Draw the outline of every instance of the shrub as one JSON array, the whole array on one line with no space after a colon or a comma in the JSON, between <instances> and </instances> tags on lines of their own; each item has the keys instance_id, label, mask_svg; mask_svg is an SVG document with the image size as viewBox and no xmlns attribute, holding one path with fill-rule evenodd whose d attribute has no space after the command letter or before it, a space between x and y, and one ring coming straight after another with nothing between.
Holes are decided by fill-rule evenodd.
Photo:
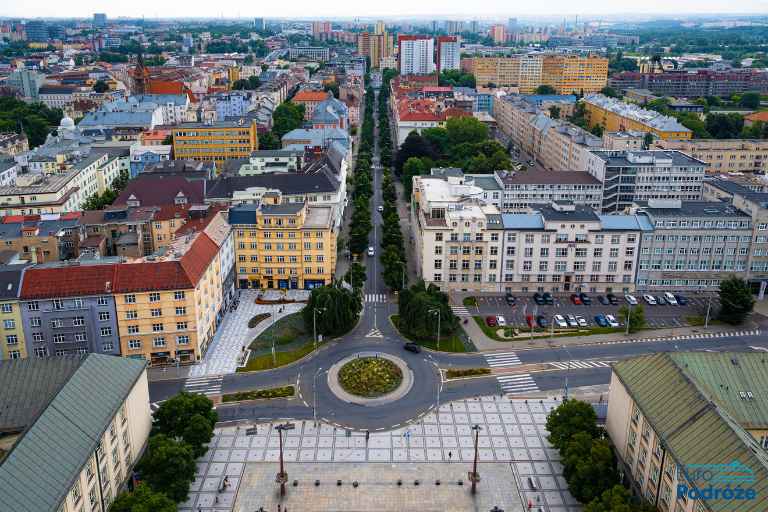
<instances>
[{"instance_id":1,"label":"shrub","mask_svg":"<svg viewBox=\"0 0 768 512\"><path fill-rule=\"evenodd\" d=\"M270 317L272 315L269 313L260 313L262 314L258 314L251 318L248 322L248 328L252 328L256 327L259 323L266 319Z\"/></svg>"},{"instance_id":2,"label":"shrub","mask_svg":"<svg viewBox=\"0 0 768 512\"><path fill-rule=\"evenodd\" d=\"M466 369L450 369L446 371L446 377L449 379L465 377L471 376L488 375L492 372L489 368L468 368Z\"/></svg>"},{"instance_id":3,"label":"shrub","mask_svg":"<svg viewBox=\"0 0 768 512\"><path fill-rule=\"evenodd\" d=\"M223 402L232 402L249 400L264 399L280 398L293 396L295 392L294 386L285 386L281 387L255 390L222 395Z\"/></svg>"}]
</instances>

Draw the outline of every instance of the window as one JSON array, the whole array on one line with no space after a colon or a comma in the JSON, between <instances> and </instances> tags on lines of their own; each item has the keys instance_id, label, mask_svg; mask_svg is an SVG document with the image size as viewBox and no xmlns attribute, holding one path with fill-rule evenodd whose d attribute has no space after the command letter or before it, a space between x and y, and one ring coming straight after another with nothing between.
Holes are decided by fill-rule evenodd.
<instances>
[{"instance_id":1,"label":"window","mask_svg":"<svg viewBox=\"0 0 768 512\"><path fill-rule=\"evenodd\" d=\"M138 312L135 310L130 310L126 311L126 319L130 320L139 318L138 317Z\"/></svg>"},{"instance_id":2,"label":"window","mask_svg":"<svg viewBox=\"0 0 768 512\"><path fill-rule=\"evenodd\" d=\"M44 337L42 333L33 333L33 341L36 342L44 342Z\"/></svg>"},{"instance_id":3,"label":"window","mask_svg":"<svg viewBox=\"0 0 768 512\"><path fill-rule=\"evenodd\" d=\"M127 330L128 334L138 334L139 332L139 326L137 325L129 325L128 327L127 325Z\"/></svg>"},{"instance_id":4,"label":"window","mask_svg":"<svg viewBox=\"0 0 768 512\"><path fill-rule=\"evenodd\" d=\"M48 355L48 351L46 347L38 347L34 349L34 353L36 357L45 357Z\"/></svg>"},{"instance_id":5,"label":"window","mask_svg":"<svg viewBox=\"0 0 768 512\"><path fill-rule=\"evenodd\" d=\"M129 295L124 295L124 302L127 304L132 304L136 303L136 298L134 294L127 294Z\"/></svg>"},{"instance_id":6,"label":"window","mask_svg":"<svg viewBox=\"0 0 768 512\"><path fill-rule=\"evenodd\" d=\"M72 502L76 504L80 501L82 496L81 491L80 480L76 481L71 491L71 496Z\"/></svg>"},{"instance_id":7,"label":"window","mask_svg":"<svg viewBox=\"0 0 768 512\"><path fill-rule=\"evenodd\" d=\"M153 338L153 347L158 348L167 346L166 345L166 341L164 337L157 337Z\"/></svg>"},{"instance_id":8,"label":"window","mask_svg":"<svg viewBox=\"0 0 768 512\"><path fill-rule=\"evenodd\" d=\"M17 335L10 335L6 336L6 341L7 345L17 345L18 343L18 339Z\"/></svg>"},{"instance_id":9,"label":"window","mask_svg":"<svg viewBox=\"0 0 768 512\"><path fill-rule=\"evenodd\" d=\"M84 318L85 317L74 317L73 320L73 326L83 326L85 325Z\"/></svg>"},{"instance_id":10,"label":"window","mask_svg":"<svg viewBox=\"0 0 768 512\"><path fill-rule=\"evenodd\" d=\"M81 343L87 341L87 337L85 333L75 333L74 338L75 336L75 342Z\"/></svg>"},{"instance_id":11,"label":"window","mask_svg":"<svg viewBox=\"0 0 768 512\"><path fill-rule=\"evenodd\" d=\"M190 340L189 336L186 335L176 336L176 343L179 345L188 345Z\"/></svg>"},{"instance_id":12,"label":"window","mask_svg":"<svg viewBox=\"0 0 768 512\"><path fill-rule=\"evenodd\" d=\"M54 328L62 328L63 326L63 320L61 319L52 319L51 322L51 327Z\"/></svg>"},{"instance_id":13,"label":"window","mask_svg":"<svg viewBox=\"0 0 768 512\"><path fill-rule=\"evenodd\" d=\"M110 313L108 312L99 312L98 315L99 321L109 321L110 319Z\"/></svg>"},{"instance_id":14,"label":"window","mask_svg":"<svg viewBox=\"0 0 768 512\"><path fill-rule=\"evenodd\" d=\"M184 321L185 322L177 322L176 325L176 329L179 330L186 330L188 327L188 322Z\"/></svg>"},{"instance_id":15,"label":"window","mask_svg":"<svg viewBox=\"0 0 768 512\"><path fill-rule=\"evenodd\" d=\"M159 308L154 308L150 310L151 314L151 317L158 317L162 316L162 310Z\"/></svg>"},{"instance_id":16,"label":"window","mask_svg":"<svg viewBox=\"0 0 768 512\"><path fill-rule=\"evenodd\" d=\"M102 337L111 336L112 334L112 328L110 327L101 327L100 330L100 334Z\"/></svg>"},{"instance_id":17,"label":"window","mask_svg":"<svg viewBox=\"0 0 768 512\"><path fill-rule=\"evenodd\" d=\"M109 297L105 296L100 296L99 298L98 296L97 304L100 306L106 306L108 305Z\"/></svg>"},{"instance_id":18,"label":"window","mask_svg":"<svg viewBox=\"0 0 768 512\"><path fill-rule=\"evenodd\" d=\"M11 304L2 304L2 313L12 313L13 311L13 305Z\"/></svg>"},{"instance_id":19,"label":"window","mask_svg":"<svg viewBox=\"0 0 768 512\"><path fill-rule=\"evenodd\" d=\"M149 294L149 302L159 302L160 300L160 293L158 292L153 292Z\"/></svg>"},{"instance_id":20,"label":"window","mask_svg":"<svg viewBox=\"0 0 768 512\"><path fill-rule=\"evenodd\" d=\"M185 298L185 292L183 291L175 291L174 294L174 300L184 300Z\"/></svg>"},{"instance_id":21,"label":"window","mask_svg":"<svg viewBox=\"0 0 768 512\"><path fill-rule=\"evenodd\" d=\"M57 310L61 310L64 309L64 305L62 300L60 299L55 299L53 301L52 300L53 308Z\"/></svg>"},{"instance_id":22,"label":"window","mask_svg":"<svg viewBox=\"0 0 768 512\"><path fill-rule=\"evenodd\" d=\"M134 339L128 341L128 348L131 349L140 349L141 347L141 341L136 339Z\"/></svg>"},{"instance_id":23,"label":"window","mask_svg":"<svg viewBox=\"0 0 768 512\"><path fill-rule=\"evenodd\" d=\"M186 315L186 307L182 307L176 307L175 310L175 314L178 315Z\"/></svg>"},{"instance_id":24,"label":"window","mask_svg":"<svg viewBox=\"0 0 768 512\"><path fill-rule=\"evenodd\" d=\"M11 329L15 329L15 320L9 319L8 320L4 320L3 323L4 328L9 330Z\"/></svg>"},{"instance_id":25,"label":"window","mask_svg":"<svg viewBox=\"0 0 768 512\"><path fill-rule=\"evenodd\" d=\"M27 307L29 311L39 311L39 302L35 301L32 301L27 303Z\"/></svg>"},{"instance_id":26,"label":"window","mask_svg":"<svg viewBox=\"0 0 768 512\"><path fill-rule=\"evenodd\" d=\"M41 317L31 317L30 319L30 323L31 327L40 327L41 325Z\"/></svg>"},{"instance_id":27,"label":"window","mask_svg":"<svg viewBox=\"0 0 768 512\"><path fill-rule=\"evenodd\" d=\"M84 308L83 307L83 301L81 298L77 298L73 300L73 308L78 309Z\"/></svg>"},{"instance_id":28,"label":"window","mask_svg":"<svg viewBox=\"0 0 768 512\"><path fill-rule=\"evenodd\" d=\"M164 329L164 327L162 323L155 323L157 324L152 324L152 331L155 332L162 332Z\"/></svg>"}]
</instances>

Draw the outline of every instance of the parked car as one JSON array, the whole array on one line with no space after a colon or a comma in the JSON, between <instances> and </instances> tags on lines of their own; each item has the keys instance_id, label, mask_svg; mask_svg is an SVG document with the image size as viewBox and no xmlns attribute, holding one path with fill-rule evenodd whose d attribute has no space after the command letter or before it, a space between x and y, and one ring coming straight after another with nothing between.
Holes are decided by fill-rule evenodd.
<instances>
[{"instance_id":1,"label":"parked car","mask_svg":"<svg viewBox=\"0 0 768 512\"><path fill-rule=\"evenodd\" d=\"M656 300L658 305L666 305L667 303L663 295L658 295L660 296L656 296Z\"/></svg>"},{"instance_id":2,"label":"parked car","mask_svg":"<svg viewBox=\"0 0 768 512\"><path fill-rule=\"evenodd\" d=\"M506 303L511 306L514 306L516 303L516 297L509 293L508 292L505 296Z\"/></svg>"},{"instance_id":3,"label":"parked car","mask_svg":"<svg viewBox=\"0 0 768 512\"><path fill-rule=\"evenodd\" d=\"M638 303L637 299L632 295L625 295L625 299L628 304L633 305L637 305Z\"/></svg>"},{"instance_id":4,"label":"parked car","mask_svg":"<svg viewBox=\"0 0 768 512\"><path fill-rule=\"evenodd\" d=\"M409 342L404 344L403 348L407 351L415 353L419 353L421 352L421 348L418 344L411 342Z\"/></svg>"},{"instance_id":5,"label":"parked car","mask_svg":"<svg viewBox=\"0 0 768 512\"><path fill-rule=\"evenodd\" d=\"M669 292L664 292L664 297L669 305L677 305L678 303L677 299L676 299L675 295Z\"/></svg>"},{"instance_id":6,"label":"parked car","mask_svg":"<svg viewBox=\"0 0 768 512\"><path fill-rule=\"evenodd\" d=\"M528 327L532 329L534 327L535 321L534 316L530 314L526 315L526 322L528 326Z\"/></svg>"},{"instance_id":7,"label":"parked car","mask_svg":"<svg viewBox=\"0 0 768 512\"><path fill-rule=\"evenodd\" d=\"M486 317L486 323L488 327L493 327L497 326L497 320L496 316L490 316Z\"/></svg>"},{"instance_id":8,"label":"parked car","mask_svg":"<svg viewBox=\"0 0 768 512\"><path fill-rule=\"evenodd\" d=\"M580 316L576 316L576 318L577 322L580 327L588 327L588 323L584 317Z\"/></svg>"},{"instance_id":9,"label":"parked car","mask_svg":"<svg viewBox=\"0 0 768 512\"><path fill-rule=\"evenodd\" d=\"M678 304L684 306L688 304L689 302L688 298L680 294L675 294L674 296Z\"/></svg>"},{"instance_id":10,"label":"parked car","mask_svg":"<svg viewBox=\"0 0 768 512\"><path fill-rule=\"evenodd\" d=\"M598 296L598 301L603 305L609 305L610 303L609 299L602 295Z\"/></svg>"},{"instance_id":11,"label":"parked car","mask_svg":"<svg viewBox=\"0 0 768 512\"><path fill-rule=\"evenodd\" d=\"M562 315L556 314L558 315L554 315L553 320L556 325L561 328L567 328L568 324L565 319Z\"/></svg>"},{"instance_id":12,"label":"parked car","mask_svg":"<svg viewBox=\"0 0 768 512\"><path fill-rule=\"evenodd\" d=\"M577 294L573 293L575 294L571 294L570 299L574 305L580 305L582 304L581 297Z\"/></svg>"},{"instance_id":13,"label":"parked car","mask_svg":"<svg viewBox=\"0 0 768 512\"><path fill-rule=\"evenodd\" d=\"M545 304L549 305L553 305L554 303L554 299L550 292L544 292L542 295Z\"/></svg>"},{"instance_id":14,"label":"parked car","mask_svg":"<svg viewBox=\"0 0 768 512\"><path fill-rule=\"evenodd\" d=\"M536 321L540 328L544 328L548 327L549 323L544 315L538 315L536 319Z\"/></svg>"},{"instance_id":15,"label":"parked car","mask_svg":"<svg viewBox=\"0 0 768 512\"><path fill-rule=\"evenodd\" d=\"M601 327L606 327L609 325L607 320L605 316L603 314L599 314L594 317L594 318L597 325Z\"/></svg>"},{"instance_id":16,"label":"parked car","mask_svg":"<svg viewBox=\"0 0 768 512\"><path fill-rule=\"evenodd\" d=\"M649 294L645 294L644 293L643 298L648 305L657 305L657 303L656 298Z\"/></svg>"},{"instance_id":17,"label":"parked car","mask_svg":"<svg viewBox=\"0 0 768 512\"><path fill-rule=\"evenodd\" d=\"M371 245L368 249L367 253L370 257L374 256L375 252L373 245L372 247Z\"/></svg>"},{"instance_id":18,"label":"parked car","mask_svg":"<svg viewBox=\"0 0 768 512\"><path fill-rule=\"evenodd\" d=\"M575 316L571 314L570 314L565 317L570 327L578 327L578 323Z\"/></svg>"},{"instance_id":19,"label":"parked car","mask_svg":"<svg viewBox=\"0 0 768 512\"><path fill-rule=\"evenodd\" d=\"M590 305L592 304L592 300L586 293L582 292L579 295L579 296L583 305Z\"/></svg>"},{"instance_id":20,"label":"parked car","mask_svg":"<svg viewBox=\"0 0 768 512\"><path fill-rule=\"evenodd\" d=\"M618 299L614 294L610 293L606 295L606 297L611 305L618 305Z\"/></svg>"},{"instance_id":21,"label":"parked car","mask_svg":"<svg viewBox=\"0 0 768 512\"><path fill-rule=\"evenodd\" d=\"M542 294L538 292L534 293L533 298L534 302L538 305L544 305L545 301Z\"/></svg>"},{"instance_id":22,"label":"parked car","mask_svg":"<svg viewBox=\"0 0 768 512\"><path fill-rule=\"evenodd\" d=\"M605 318L609 325L609 326L614 327L618 327L621 325L613 315L606 315Z\"/></svg>"},{"instance_id":23,"label":"parked car","mask_svg":"<svg viewBox=\"0 0 768 512\"><path fill-rule=\"evenodd\" d=\"M502 316L497 316L497 325L500 327L504 327L507 325L506 322L505 318Z\"/></svg>"}]
</instances>

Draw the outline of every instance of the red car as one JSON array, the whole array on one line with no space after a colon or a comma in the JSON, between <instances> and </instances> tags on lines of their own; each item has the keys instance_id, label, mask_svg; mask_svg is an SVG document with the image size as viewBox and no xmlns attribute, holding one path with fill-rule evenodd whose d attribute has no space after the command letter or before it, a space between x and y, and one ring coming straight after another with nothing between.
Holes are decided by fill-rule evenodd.
<instances>
[{"instance_id":1,"label":"red car","mask_svg":"<svg viewBox=\"0 0 768 512\"><path fill-rule=\"evenodd\" d=\"M530 315L526 315L526 321L529 328L533 328L535 323L535 320L533 315L529 314Z\"/></svg>"},{"instance_id":2,"label":"red car","mask_svg":"<svg viewBox=\"0 0 768 512\"><path fill-rule=\"evenodd\" d=\"M582 301L579 295L577 294L572 294L570 297L571 300L574 305L581 305L582 303Z\"/></svg>"},{"instance_id":3,"label":"red car","mask_svg":"<svg viewBox=\"0 0 768 512\"><path fill-rule=\"evenodd\" d=\"M497 318L494 316L489 316L487 317L486 318L486 322L487 326L492 327L498 326L497 325Z\"/></svg>"}]
</instances>

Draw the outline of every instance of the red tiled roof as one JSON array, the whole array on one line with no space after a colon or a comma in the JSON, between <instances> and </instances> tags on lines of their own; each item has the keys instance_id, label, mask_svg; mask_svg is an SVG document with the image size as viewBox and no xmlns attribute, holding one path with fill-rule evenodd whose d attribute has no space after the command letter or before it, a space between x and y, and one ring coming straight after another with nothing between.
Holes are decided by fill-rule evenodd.
<instances>
[{"instance_id":1,"label":"red tiled roof","mask_svg":"<svg viewBox=\"0 0 768 512\"><path fill-rule=\"evenodd\" d=\"M183 177L173 176L155 176L141 175L129 181L127 186L113 204L118 205L126 205L131 194L136 197L141 206L153 206L174 205L176 197L180 191L184 193L189 204L202 204L204 200L204 180L189 181Z\"/></svg>"},{"instance_id":2,"label":"red tiled roof","mask_svg":"<svg viewBox=\"0 0 768 512\"><path fill-rule=\"evenodd\" d=\"M153 221L163 221L181 218L185 219L188 218L188 211L191 206L190 204L178 205L172 204L170 205L162 205L155 213L153 217Z\"/></svg>"},{"instance_id":3,"label":"red tiled roof","mask_svg":"<svg viewBox=\"0 0 768 512\"><path fill-rule=\"evenodd\" d=\"M180 264L183 268L193 284L196 285L220 249L206 233L199 233L195 239L192 245L180 260Z\"/></svg>"},{"instance_id":4,"label":"red tiled roof","mask_svg":"<svg viewBox=\"0 0 768 512\"><path fill-rule=\"evenodd\" d=\"M158 262L149 262L117 264L117 279L115 289L115 293L144 292L177 289L194 288L194 285L178 261L160 261Z\"/></svg>"},{"instance_id":5,"label":"red tiled roof","mask_svg":"<svg viewBox=\"0 0 768 512\"><path fill-rule=\"evenodd\" d=\"M11 215L2 217L2 223L7 224L29 222L36 222L40 220L40 215Z\"/></svg>"},{"instance_id":6,"label":"red tiled roof","mask_svg":"<svg viewBox=\"0 0 768 512\"><path fill-rule=\"evenodd\" d=\"M294 102L319 102L323 101L328 98L328 93L325 91L318 91L302 90L295 95L292 100Z\"/></svg>"},{"instance_id":7,"label":"red tiled roof","mask_svg":"<svg viewBox=\"0 0 768 512\"><path fill-rule=\"evenodd\" d=\"M755 112L744 116L744 119L752 122L756 122L760 121L764 122L768 122L768 111L763 111L759 112Z\"/></svg>"},{"instance_id":8,"label":"red tiled roof","mask_svg":"<svg viewBox=\"0 0 768 512\"><path fill-rule=\"evenodd\" d=\"M119 265L67 265L67 266L44 268L29 268L25 272L20 297L24 299L38 299L58 297L87 296L110 294L114 290L116 278L115 268Z\"/></svg>"}]
</instances>

